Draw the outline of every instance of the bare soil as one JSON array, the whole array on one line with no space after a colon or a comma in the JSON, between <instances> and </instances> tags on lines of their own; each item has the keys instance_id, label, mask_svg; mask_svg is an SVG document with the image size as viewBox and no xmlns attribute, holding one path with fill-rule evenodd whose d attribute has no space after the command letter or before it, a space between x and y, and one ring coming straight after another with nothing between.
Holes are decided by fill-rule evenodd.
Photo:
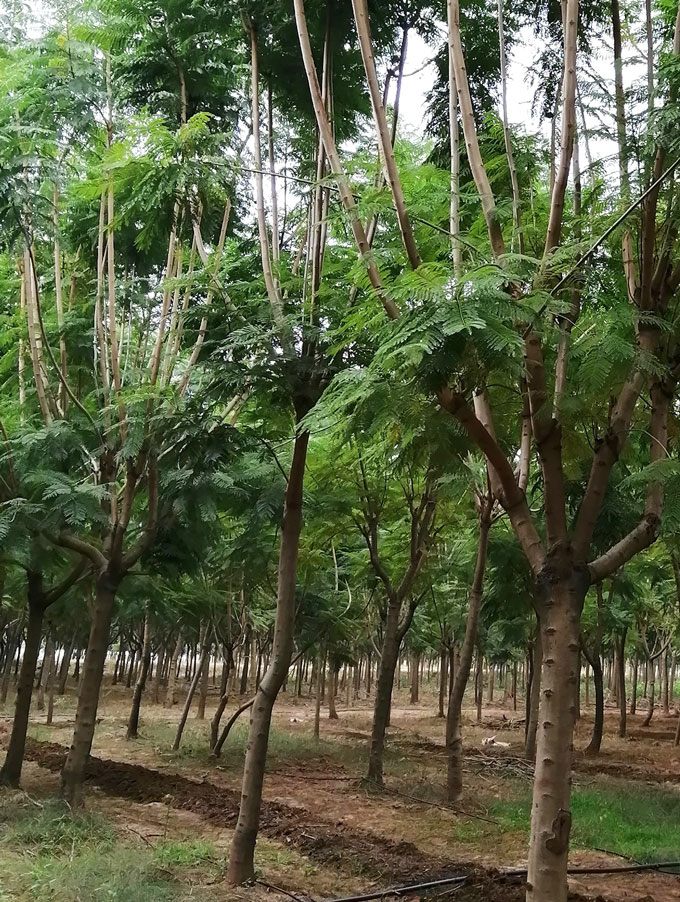
<instances>
[{"instance_id":1,"label":"bare soil","mask_svg":"<svg viewBox=\"0 0 680 902\"><path fill-rule=\"evenodd\" d=\"M522 715L507 702L486 707L481 725L469 719L465 727L467 793L455 812L443 804L442 786L444 774L443 721L433 715L435 701L428 696L419 706L405 704L405 693L396 695L388 741L390 753L388 786L379 794L360 782L371 722L371 700L338 707L339 721L322 721L322 737L347 750L347 755L281 756L272 762L265 784L260 867L266 881L308 898L329 898L457 874L467 875L466 886L446 894L466 902L519 902L525 897L521 885L500 880L499 869L525 865L524 836L485 829L489 800L503 797L507 778L530 780L531 766L524 760ZM226 850L238 812L240 768L188 755L172 757L158 738L158 731L175 725L179 713L144 701L140 741L126 742L123 734L131 693L110 686L106 691L88 774L88 783L99 788L97 799L126 799L120 816L134 818L138 833L151 818L151 831L172 820L187 818ZM587 711L577 728L575 767L577 782L608 774L612 779L650 783L680 784L680 755L673 745L676 719L655 713L651 728L641 728L642 715L630 718L630 738L621 741L615 734L616 713L608 711L602 755L591 759L582 755L593 724ZM680 878L646 872L642 874L579 876L569 880L574 899L602 899L611 902L669 902L680 899ZM30 741L27 754L44 771L59 771L72 728L73 698L68 696L61 701L53 728L37 727L40 740L49 735L60 743ZM277 730L305 742L310 738L314 701L284 697L277 705L274 719ZM569 860L573 866L617 866L622 861L597 850L575 850ZM495 735L510 748L482 746L482 739ZM224 887L208 898L242 898ZM207 722L191 720L190 729L207 734Z\"/></svg>"}]
</instances>

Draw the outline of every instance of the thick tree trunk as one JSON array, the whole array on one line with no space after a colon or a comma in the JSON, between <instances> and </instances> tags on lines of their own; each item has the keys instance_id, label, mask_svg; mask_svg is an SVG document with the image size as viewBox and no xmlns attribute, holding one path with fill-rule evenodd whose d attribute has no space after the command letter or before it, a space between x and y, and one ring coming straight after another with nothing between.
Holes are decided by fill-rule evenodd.
<instances>
[{"instance_id":1,"label":"thick tree trunk","mask_svg":"<svg viewBox=\"0 0 680 902\"><path fill-rule=\"evenodd\" d=\"M392 692L399 653L400 638L399 633L399 621L402 603L397 599L393 599L388 602L382 649L377 676L367 780L382 787L383 780L383 770L385 735L389 722Z\"/></svg>"},{"instance_id":2,"label":"thick tree trunk","mask_svg":"<svg viewBox=\"0 0 680 902\"><path fill-rule=\"evenodd\" d=\"M463 760L463 749L461 723L462 717L462 704L469 677L477 636L479 616L481 610L483 585L488 549L488 539L490 527L490 507L480 518L477 555L474 575L468 598L468 609L464 638L449 700L446 727L447 773L447 798L449 802L455 802L461 797L463 790L462 766Z\"/></svg>"},{"instance_id":3,"label":"thick tree trunk","mask_svg":"<svg viewBox=\"0 0 680 902\"><path fill-rule=\"evenodd\" d=\"M76 710L76 720L72 742L61 775L61 796L72 808L82 803L82 790L86 765L90 754L95 728L100 691L108 647L110 626L119 581L112 579L107 570L97 576L95 600L90 632L83 670L83 677Z\"/></svg>"},{"instance_id":4,"label":"thick tree trunk","mask_svg":"<svg viewBox=\"0 0 680 902\"><path fill-rule=\"evenodd\" d=\"M270 663L257 691L251 715L248 744L244 768L239 816L231 846L227 879L232 886L240 884L254 877L254 852L259 826L260 810L273 705L286 677L292 656L294 627L297 566L301 531L304 475L309 433L303 430L296 435L283 512L279 558L276 616Z\"/></svg>"},{"instance_id":5,"label":"thick tree trunk","mask_svg":"<svg viewBox=\"0 0 680 902\"><path fill-rule=\"evenodd\" d=\"M543 655L540 702L527 881L527 902L567 902L567 861L571 823L570 794L574 723L575 719L574 689L578 659L581 611L588 584L588 573L557 560L546 574L538 579L539 598Z\"/></svg>"},{"instance_id":6,"label":"thick tree trunk","mask_svg":"<svg viewBox=\"0 0 680 902\"><path fill-rule=\"evenodd\" d=\"M14 787L18 786L20 782L34 682L40 648L44 608L41 598L31 599L30 575L29 576L29 609L25 647L17 687L14 716L6 758L0 773L0 783ZM11 670L11 659L8 663Z\"/></svg>"},{"instance_id":7,"label":"thick tree trunk","mask_svg":"<svg viewBox=\"0 0 680 902\"><path fill-rule=\"evenodd\" d=\"M149 671L151 660L151 637L150 604L147 603L146 613L145 617L141 668L138 679L135 686L127 730L126 738L129 739L137 738L138 734L140 709L143 695Z\"/></svg>"}]
</instances>

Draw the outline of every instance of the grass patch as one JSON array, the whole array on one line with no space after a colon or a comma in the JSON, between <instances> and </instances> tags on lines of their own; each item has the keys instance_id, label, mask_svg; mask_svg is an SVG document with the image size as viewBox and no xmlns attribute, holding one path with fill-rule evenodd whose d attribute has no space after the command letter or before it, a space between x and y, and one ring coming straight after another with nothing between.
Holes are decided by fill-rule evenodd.
<instances>
[{"instance_id":1,"label":"grass patch","mask_svg":"<svg viewBox=\"0 0 680 902\"><path fill-rule=\"evenodd\" d=\"M573 820L571 845L575 848L601 848L645 863L666 860L680 860L680 795L652 787L642 789L632 786L616 786L610 783L573 789L571 807ZM505 829L521 831L528 835L531 811L531 796L525 793L520 799L495 802L491 807L490 815L499 821Z\"/></svg>"},{"instance_id":2,"label":"grass patch","mask_svg":"<svg viewBox=\"0 0 680 902\"><path fill-rule=\"evenodd\" d=\"M202 841L165 841L155 846L144 846L122 839L105 819L93 812L73 814L62 804L48 803L38 809L23 796L0 795L0 895L2 902L120 902L179 902L186 898L186 887L182 882L188 871L206 870L212 875L220 867L213 845Z\"/></svg>"},{"instance_id":3,"label":"grass patch","mask_svg":"<svg viewBox=\"0 0 680 902\"><path fill-rule=\"evenodd\" d=\"M270 768L290 766L317 761L321 764L331 763L356 768L360 773L367 755L367 749L339 740L321 738L317 741L311 732L301 730L291 731L272 726L270 733L267 761ZM181 748L177 752L171 749L176 729L173 725L161 723L151 723L141 726L139 742L150 742L158 756L167 761L215 762L209 755L208 742L208 724L188 724L184 731ZM219 765L228 770L240 771L244 764L248 733L248 723L240 723L233 727L218 760ZM387 761L393 756L388 752Z\"/></svg>"}]
</instances>

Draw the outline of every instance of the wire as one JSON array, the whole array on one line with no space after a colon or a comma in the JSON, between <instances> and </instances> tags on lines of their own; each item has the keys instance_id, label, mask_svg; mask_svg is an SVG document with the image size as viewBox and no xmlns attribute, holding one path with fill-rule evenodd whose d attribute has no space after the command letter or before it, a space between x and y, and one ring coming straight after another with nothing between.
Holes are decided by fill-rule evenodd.
<instances>
[{"instance_id":1,"label":"wire","mask_svg":"<svg viewBox=\"0 0 680 902\"><path fill-rule=\"evenodd\" d=\"M416 891L447 885L462 885L474 875L457 875L442 879L402 886L393 887L385 890L333 899L328 902L365 902L395 896L409 895ZM610 874L630 873L648 871L661 871L668 874L670 868L680 868L680 861L672 861L647 864L635 864L619 867L578 867L568 868L567 873L571 875ZM528 872L526 868L502 870L490 879L497 881L512 878L525 877Z\"/></svg>"}]
</instances>

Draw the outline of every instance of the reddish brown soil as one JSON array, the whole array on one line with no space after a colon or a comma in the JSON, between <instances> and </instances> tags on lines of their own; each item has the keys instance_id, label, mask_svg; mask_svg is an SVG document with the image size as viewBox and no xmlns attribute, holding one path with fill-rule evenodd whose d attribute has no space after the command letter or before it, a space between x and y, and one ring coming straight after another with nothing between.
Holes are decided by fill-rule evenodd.
<instances>
[{"instance_id":1,"label":"reddish brown soil","mask_svg":"<svg viewBox=\"0 0 680 902\"><path fill-rule=\"evenodd\" d=\"M463 902L519 902L525 898L521 882L505 880L498 872L458 864L455 868L443 858L427 854L408 842L396 843L374 833L352 827L351 832L343 828L343 823L319 822L318 816L309 824L309 810L266 801L262 807L261 830L266 837L289 844L320 864L347 868L379 881L382 886L411 883L459 875L468 877L467 884L452 891L451 896ZM173 808L186 809L222 826L234 824L238 813L238 795L206 780L199 782L180 775L172 775L139 765L92 757L88 763L87 780L107 793L137 802L163 802ZM26 758L51 771L61 770L66 750L62 745L28 740ZM588 898L580 895L570 895L573 900ZM450 895L440 890L438 896Z\"/></svg>"}]
</instances>

